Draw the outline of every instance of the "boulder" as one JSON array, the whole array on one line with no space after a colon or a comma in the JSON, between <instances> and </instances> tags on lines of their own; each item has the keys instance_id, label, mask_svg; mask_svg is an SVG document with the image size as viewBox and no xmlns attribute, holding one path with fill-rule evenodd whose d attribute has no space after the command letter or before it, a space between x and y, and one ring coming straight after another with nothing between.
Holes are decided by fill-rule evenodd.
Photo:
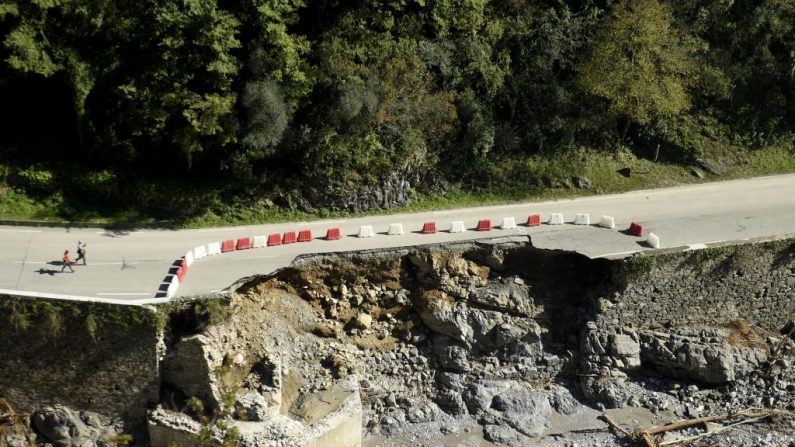
<instances>
[{"instance_id":1,"label":"boulder","mask_svg":"<svg viewBox=\"0 0 795 447\"><path fill-rule=\"evenodd\" d=\"M31 424L38 433L56 447L93 447L106 441L116 434L113 427L103 425L99 417L87 412L76 412L62 405L55 405L51 407L46 407L36 411L31 416Z\"/></svg>"},{"instance_id":2,"label":"boulder","mask_svg":"<svg viewBox=\"0 0 795 447\"><path fill-rule=\"evenodd\" d=\"M518 284L514 281L508 282L501 282L493 281L470 296L470 301L497 310L509 311L512 313L518 313L526 315L530 315L533 309L534 304L533 300L529 296L529 288L522 284Z\"/></svg>"},{"instance_id":3,"label":"boulder","mask_svg":"<svg viewBox=\"0 0 795 447\"><path fill-rule=\"evenodd\" d=\"M486 441L501 445L506 445L512 447L519 447L525 445L525 437L510 427L502 425L485 425L483 429L483 436Z\"/></svg>"},{"instance_id":4,"label":"boulder","mask_svg":"<svg viewBox=\"0 0 795 447\"><path fill-rule=\"evenodd\" d=\"M494 396L504 392L511 386L512 382L508 381L483 381L480 383L470 384L464 392L462 397L471 415L479 415L485 412L491 407Z\"/></svg>"},{"instance_id":5,"label":"boulder","mask_svg":"<svg viewBox=\"0 0 795 447\"><path fill-rule=\"evenodd\" d=\"M473 330L468 321L469 313L465 304L456 301L443 292L436 290L423 292L419 305L419 315L423 322L430 330L439 334L446 335L454 339L464 342L472 341Z\"/></svg>"},{"instance_id":6,"label":"boulder","mask_svg":"<svg viewBox=\"0 0 795 447\"><path fill-rule=\"evenodd\" d=\"M355 322L357 327L361 329L368 329L371 327L373 319L371 315L365 313L361 313L357 315Z\"/></svg>"},{"instance_id":7,"label":"boulder","mask_svg":"<svg viewBox=\"0 0 795 447\"><path fill-rule=\"evenodd\" d=\"M503 393L495 396L492 403L492 408L501 412L503 420L510 426L519 432L530 437L539 437L548 425L548 416L553 412L547 394L543 392L531 391L520 383L515 383Z\"/></svg>"},{"instance_id":8,"label":"boulder","mask_svg":"<svg viewBox=\"0 0 795 447\"><path fill-rule=\"evenodd\" d=\"M695 337L649 331L640 334L641 342L641 358L644 364L652 366L659 372L670 377L681 379L690 379L709 384L722 384L734 380L734 358L730 347L723 341L705 340Z\"/></svg>"}]
</instances>

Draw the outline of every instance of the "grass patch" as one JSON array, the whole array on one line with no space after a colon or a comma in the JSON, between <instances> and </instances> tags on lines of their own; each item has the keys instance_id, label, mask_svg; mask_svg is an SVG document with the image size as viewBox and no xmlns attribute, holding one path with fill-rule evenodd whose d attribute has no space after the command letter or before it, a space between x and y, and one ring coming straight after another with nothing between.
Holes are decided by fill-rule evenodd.
<instances>
[{"instance_id":1,"label":"grass patch","mask_svg":"<svg viewBox=\"0 0 795 447\"><path fill-rule=\"evenodd\" d=\"M654 269L657 263L657 257L646 255L635 255L624 260L624 269L628 275L647 275Z\"/></svg>"},{"instance_id":2,"label":"grass patch","mask_svg":"<svg viewBox=\"0 0 795 447\"><path fill-rule=\"evenodd\" d=\"M703 179L692 174L693 166L664 160L654 163L626 149L610 152L581 148L560 153L496 160L485 165L477 183L454 184L442 195L415 193L408 206L357 213L321 209L311 213L274 205L267 200L248 197L238 197L230 201L209 190L203 191L180 188L178 196L183 196L182 203L174 205L175 214L168 223L172 227L193 228L303 221L327 218L348 218L404 212L417 212L467 207L579 197L765 175L795 172L795 154L792 141L788 140L764 149L732 152L735 161L721 177L703 172ZM21 191L0 186L0 219L27 221L62 221L107 224L151 224L156 222L147 210L91 208L90 204L75 205L74 198L66 201L58 191L37 200ZM592 186L587 189L579 189L572 183L575 176L588 178ZM172 189L162 187L141 193L154 198ZM182 218L176 213L188 207L199 211ZM632 173L629 177L621 175L619 171L628 167Z\"/></svg>"}]
</instances>

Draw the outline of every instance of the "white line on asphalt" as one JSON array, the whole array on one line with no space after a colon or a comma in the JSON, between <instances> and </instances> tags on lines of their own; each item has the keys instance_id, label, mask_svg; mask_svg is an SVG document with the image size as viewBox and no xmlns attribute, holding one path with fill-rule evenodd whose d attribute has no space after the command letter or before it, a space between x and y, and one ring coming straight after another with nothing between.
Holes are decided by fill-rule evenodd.
<instances>
[{"instance_id":1,"label":"white line on asphalt","mask_svg":"<svg viewBox=\"0 0 795 447\"><path fill-rule=\"evenodd\" d=\"M100 292L96 294L98 295L113 296L149 296L153 294L150 292L124 292L126 293L118 292Z\"/></svg>"},{"instance_id":2,"label":"white line on asphalt","mask_svg":"<svg viewBox=\"0 0 795 447\"><path fill-rule=\"evenodd\" d=\"M104 265L121 265L124 263L120 262L109 262L99 263L95 262L91 264L86 264L86 266L91 265L91 266ZM20 264L47 264L50 262L40 261L18 261L18 260L13 262ZM73 265L79 266L84 264L75 264L73 261Z\"/></svg>"},{"instance_id":3,"label":"white line on asphalt","mask_svg":"<svg viewBox=\"0 0 795 447\"><path fill-rule=\"evenodd\" d=\"M43 231L39 230L27 230L7 229L0 229L0 231L5 232L11 232L30 233L39 233Z\"/></svg>"}]
</instances>

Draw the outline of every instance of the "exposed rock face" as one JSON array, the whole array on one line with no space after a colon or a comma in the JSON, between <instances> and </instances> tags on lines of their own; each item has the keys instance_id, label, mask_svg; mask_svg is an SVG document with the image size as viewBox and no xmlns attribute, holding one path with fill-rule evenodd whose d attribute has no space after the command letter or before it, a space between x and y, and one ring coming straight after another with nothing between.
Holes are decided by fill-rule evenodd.
<instances>
[{"instance_id":1,"label":"exposed rock face","mask_svg":"<svg viewBox=\"0 0 795 447\"><path fill-rule=\"evenodd\" d=\"M87 412L76 412L59 404L51 407L46 407L33 413L31 417L31 424L38 434L48 442L57 447L89 447L116 444L114 438L121 429L111 425L98 414Z\"/></svg>"},{"instance_id":2,"label":"exposed rock face","mask_svg":"<svg viewBox=\"0 0 795 447\"><path fill-rule=\"evenodd\" d=\"M657 332L641 333L642 355L642 361L668 376L676 378L692 379L706 384L721 384L735 379L734 368L734 359L729 345L724 341L720 339L705 340L694 337L689 337Z\"/></svg>"},{"instance_id":3,"label":"exposed rock face","mask_svg":"<svg viewBox=\"0 0 795 447\"><path fill-rule=\"evenodd\" d=\"M508 425L526 436L537 437L541 435L548 424L547 417L553 412L546 392L531 392L527 387L520 384L514 383L504 392L495 396L492 401L492 407L501 413L502 418Z\"/></svg>"},{"instance_id":4,"label":"exposed rock face","mask_svg":"<svg viewBox=\"0 0 795 447\"><path fill-rule=\"evenodd\" d=\"M182 333L179 317L172 321L161 358L160 395L147 418L151 445L189 445L207 422L218 417L237 431L236 445L356 446L362 442L362 429L372 445L486 445L490 442L513 446L618 445L599 416L607 407L622 426L641 420L633 430L681 419L757 407L795 410L795 377L792 341L775 333L787 323L795 294L795 245L779 242L706 252L662 254L647 262L591 260L575 254L542 250L514 241L494 241L305 257L273 275L252 279L232 294L227 320ZM784 421L766 425L762 433L775 433L775 442L795 443L795 428ZM751 437L760 434L749 426L749 438L713 438L719 444L772 446L777 444ZM211 422L210 433L219 442L230 434ZM64 430L50 429L56 439Z\"/></svg>"}]
</instances>

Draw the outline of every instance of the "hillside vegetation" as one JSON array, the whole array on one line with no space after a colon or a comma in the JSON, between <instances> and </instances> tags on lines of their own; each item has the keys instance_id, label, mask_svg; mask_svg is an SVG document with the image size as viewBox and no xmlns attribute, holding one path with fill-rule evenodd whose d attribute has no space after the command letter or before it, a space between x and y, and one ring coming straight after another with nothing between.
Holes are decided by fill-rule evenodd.
<instances>
[{"instance_id":1,"label":"hillside vegetation","mask_svg":"<svg viewBox=\"0 0 795 447\"><path fill-rule=\"evenodd\" d=\"M740 176L795 170L795 1L791 0L591 0L566 2L537 0L0 0L0 218L141 220L155 218L193 224L287 218L301 212L317 215L405 206L428 207L565 194L577 187L602 192L694 181L693 165L708 175ZM616 172L631 167L630 178Z\"/></svg>"}]
</instances>

